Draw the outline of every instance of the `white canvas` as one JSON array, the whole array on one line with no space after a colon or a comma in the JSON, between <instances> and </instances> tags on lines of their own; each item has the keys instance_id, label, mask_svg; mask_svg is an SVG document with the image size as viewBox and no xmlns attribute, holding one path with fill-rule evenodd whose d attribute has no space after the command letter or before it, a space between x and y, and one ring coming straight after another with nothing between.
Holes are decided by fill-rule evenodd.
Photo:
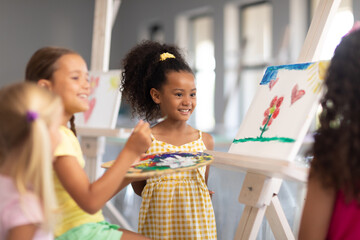
<instances>
[{"instance_id":1,"label":"white canvas","mask_svg":"<svg viewBox=\"0 0 360 240\"><path fill-rule=\"evenodd\" d=\"M89 110L83 113L79 113L75 114L75 123L77 127L98 128L109 128L114 129L116 125L116 122L120 105L121 95L119 88L120 84L121 70L112 70L107 72L103 72L89 71L89 80L91 91L89 98L89 104L90 106Z\"/></svg>"},{"instance_id":2,"label":"white canvas","mask_svg":"<svg viewBox=\"0 0 360 240\"><path fill-rule=\"evenodd\" d=\"M293 160L299 149L305 135L316 112L321 97L323 92L323 82L329 62L327 61L288 65L268 67L260 84L256 94L235 138L229 150L230 153L236 153L246 155L279 159L284 160ZM272 102L275 103L270 107Z\"/></svg>"}]
</instances>

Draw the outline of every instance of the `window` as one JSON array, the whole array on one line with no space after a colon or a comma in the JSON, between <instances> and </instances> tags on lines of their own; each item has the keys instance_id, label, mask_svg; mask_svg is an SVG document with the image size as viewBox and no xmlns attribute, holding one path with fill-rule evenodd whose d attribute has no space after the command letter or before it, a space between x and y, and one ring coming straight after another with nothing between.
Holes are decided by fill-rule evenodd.
<instances>
[{"instance_id":1,"label":"window","mask_svg":"<svg viewBox=\"0 0 360 240\"><path fill-rule=\"evenodd\" d=\"M192 55L192 59L191 64L196 78L197 94L197 106L194 115L195 127L205 131L211 131L215 128L214 107L214 97L215 75L215 62L214 53L213 30L213 18L209 15L203 15L190 19L190 42L189 40L190 51Z\"/></svg>"},{"instance_id":2,"label":"window","mask_svg":"<svg viewBox=\"0 0 360 240\"><path fill-rule=\"evenodd\" d=\"M243 117L248 109L252 100L258 85L262 78L265 69L271 59L272 53L272 5L267 2L259 2L259 3L242 6L240 9L240 47L241 57L239 69L240 75L240 85L241 91L240 95L241 117Z\"/></svg>"},{"instance_id":3,"label":"window","mask_svg":"<svg viewBox=\"0 0 360 240\"><path fill-rule=\"evenodd\" d=\"M354 23L354 17L352 7L352 0L342 0L340 4L339 8L333 19L328 32L325 39L323 47L321 51L320 59L323 60L331 59L333 55L334 51L336 47L340 42L342 37L351 29ZM318 4L320 0L312 0L310 8L311 15L312 17Z\"/></svg>"}]
</instances>

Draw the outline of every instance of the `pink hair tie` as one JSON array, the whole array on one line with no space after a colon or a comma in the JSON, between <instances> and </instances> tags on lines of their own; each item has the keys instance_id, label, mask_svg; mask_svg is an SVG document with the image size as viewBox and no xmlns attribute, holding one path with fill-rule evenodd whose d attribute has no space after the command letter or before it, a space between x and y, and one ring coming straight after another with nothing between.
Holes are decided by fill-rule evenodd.
<instances>
[{"instance_id":1,"label":"pink hair tie","mask_svg":"<svg viewBox=\"0 0 360 240\"><path fill-rule=\"evenodd\" d=\"M38 113L34 111L32 111L30 110L26 112L26 118L27 122L30 122L28 123L32 122L38 118Z\"/></svg>"}]
</instances>

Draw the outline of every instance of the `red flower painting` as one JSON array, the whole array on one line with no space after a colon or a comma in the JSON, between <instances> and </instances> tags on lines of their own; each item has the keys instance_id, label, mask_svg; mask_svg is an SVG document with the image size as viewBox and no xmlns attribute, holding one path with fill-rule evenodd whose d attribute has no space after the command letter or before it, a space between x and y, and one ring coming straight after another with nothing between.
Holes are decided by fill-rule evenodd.
<instances>
[{"instance_id":1,"label":"red flower painting","mask_svg":"<svg viewBox=\"0 0 360 240\"><path fill-rule=\"evenodd\" d=\"M264 113L264 119L262 123L262 126L264 127L260 127L261 132L262 130L260 137L261 138L263 134L268 128L271 124L274 118L275 119L277 117L280 111L280 107L283 101L284 97L277 98L279 97L275 96L272 100L270 104L269 108L266 109Z\"/></svg>"}]
</instances>

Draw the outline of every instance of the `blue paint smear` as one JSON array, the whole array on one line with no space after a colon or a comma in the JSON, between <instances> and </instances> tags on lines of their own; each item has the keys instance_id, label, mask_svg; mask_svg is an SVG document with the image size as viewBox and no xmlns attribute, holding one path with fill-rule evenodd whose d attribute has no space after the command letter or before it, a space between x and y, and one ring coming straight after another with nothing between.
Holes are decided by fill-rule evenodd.
<instances>
[{"instance_id":1,"label":"blue paint smear","mask_svg":"<svg viewBox=\"0 0 360 240\"><path fill-rule=\"evenodd\" d=\"M270 83L270 81L276 79L276 78L278 74L278 70L284 70L282 69L291 70L306 70L309 66L313 64L314 63L302 63L300 64L283 65L277 66L271 66L267 68L263 78L261 82L260 81L260 85L266 85Z\"/></svg>"}]
</instances>

